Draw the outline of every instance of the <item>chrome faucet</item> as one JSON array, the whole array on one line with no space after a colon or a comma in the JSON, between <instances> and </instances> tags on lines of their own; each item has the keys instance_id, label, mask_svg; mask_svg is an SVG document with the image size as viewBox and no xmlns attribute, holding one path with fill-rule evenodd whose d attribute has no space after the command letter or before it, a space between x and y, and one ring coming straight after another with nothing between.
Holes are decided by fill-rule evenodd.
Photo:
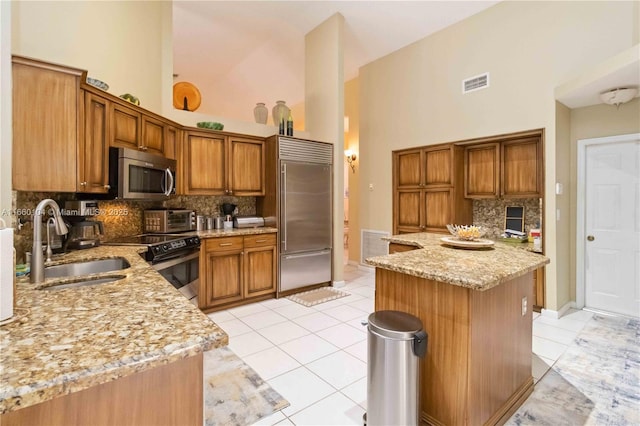
<instances>
[{"instance_id":1,"label":"chrome faucet","mask_svg":"<svg viewBox=\"0 0 640 426\"><path fill-rule=\"evenodd\" d=\"M41 227L44 210L47 206L51 208L56 232L60 236L68 233L68 229L62 218L58 204L53 199L43 199L37 206L34 214L33 227L33 241L31 261L30 283L39 283L44 281L44 258L42 248L42 232Z\"/></svg>"}]
</instances>

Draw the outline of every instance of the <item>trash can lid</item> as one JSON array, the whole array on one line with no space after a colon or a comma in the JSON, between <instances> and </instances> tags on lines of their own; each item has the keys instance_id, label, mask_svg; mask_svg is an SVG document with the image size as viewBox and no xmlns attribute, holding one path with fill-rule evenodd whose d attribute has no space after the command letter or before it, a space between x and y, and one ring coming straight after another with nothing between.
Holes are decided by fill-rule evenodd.
<instances>
[{"instance_id":1,"label":"trash can lid","mask_svg":"<svg viewBox=\"0 0 640 426\"><path fill-rule=\"evenodd\" d=\"M410 314L403 312L391 310L384 310L375 312L369 315L368 320L369 326L371 330L383 336L399 339L412 339L415 334L422 330L423 326L420 319Z\"/></svg>"}]
</instances>

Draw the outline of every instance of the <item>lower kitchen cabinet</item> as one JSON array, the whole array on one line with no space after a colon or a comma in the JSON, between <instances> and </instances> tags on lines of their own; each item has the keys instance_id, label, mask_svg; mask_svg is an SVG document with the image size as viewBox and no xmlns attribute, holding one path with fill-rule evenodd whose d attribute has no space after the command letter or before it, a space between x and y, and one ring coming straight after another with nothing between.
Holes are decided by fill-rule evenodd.
<instances>
[{"instance_id":1,"label":"lower kitchen cabinet","mask_svg":"<svg viewBox=\"0 0 640 426\"><path fill-rule=\"evenodd\" d=\"M206 239L201 249L200 260L200 275L199 308L204 309L232 306L248 303L259 297L265 298L275 293L277 284L276 275L277 264L276 245L276 234L262 234L258 235L227 237Z\"/></svg>"}]
</instances>

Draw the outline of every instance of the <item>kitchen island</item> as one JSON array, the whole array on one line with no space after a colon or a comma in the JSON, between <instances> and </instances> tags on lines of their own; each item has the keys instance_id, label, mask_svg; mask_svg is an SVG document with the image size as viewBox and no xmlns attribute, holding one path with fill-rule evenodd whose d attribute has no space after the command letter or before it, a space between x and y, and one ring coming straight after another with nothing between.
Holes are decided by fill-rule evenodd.
<instances>
[{"instance_id":1,"label":"kitchen island","mask_svg":"<svg viewBox=\"0 0 640 426\"><path fill-rule=\"evenodd\" d=\"M468 250L449 247L440 243L441 234L418 233L394 236L387 239L392 243L405 247L406 251L367 259L367 263L376 267L376 286L375 309L403 311L419 317L429 337L427 354L420 364L421 419L429 424L444 425L462 425L503 424L533 390L532 365L532 322L533 274L536 269L550 261L546 257L497 242L493 248L478 250Z\"/></svg>"},{"instance_id":2,"label":"kitchen island","mask_svg":"<svg viewBox=\"0 0 640 426\"><path fill-rule=\"evenodd\" d=\"M228 344L227 334L204 315L148 265L139 255L146 247L123 247L103 246L94 249L69 253L53 262L61 263L118 257L124 257L130 265L127 269L96 274L101 277L119 277L114 282L57 290L48 290L43 287L64 283L70 279L51 278L40 284L18 283L15 321L0 327L0 425L20 424L202 424L203 410L202 352Z\"/></svg>"}]
</instances>

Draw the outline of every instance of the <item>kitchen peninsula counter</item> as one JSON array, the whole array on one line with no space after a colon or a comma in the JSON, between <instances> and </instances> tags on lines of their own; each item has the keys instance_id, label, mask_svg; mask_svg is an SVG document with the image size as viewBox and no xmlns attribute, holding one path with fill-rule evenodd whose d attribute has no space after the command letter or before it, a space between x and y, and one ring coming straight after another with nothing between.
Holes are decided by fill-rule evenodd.
<instances>
[{"instance_id":1,"label":"kitchen peninsula counter","mask_svg":"<svg viewBox=\"0 0 640 426\"><path fill-rule=\"evenodd\" d=\"M277 233L277 228L269 227L258 227L254 228L243 228L221 229L207 230L199 231L195 231L194 235L196 235L202 239L237 236L252 235L268 234L273 233Z\"/></svg>"},{"instance_id":2,"label":"kitchen peninsula counter","mask_svg":"<svg viewBox=\"0 0 640 426\"><path fill-rule=\"evenodd\" d=\"M533 276L535 270L550 262L546 257L497 242L493 248L478 250L452 248L441 243L442 234L419 233L394 236L387 239L394 244L401 244L406 251L366 259L367 263L376 267L375 310L399 310L419 317L428 336L427 354L421 361L420 378L420 421L437 425L486 425L503 424L524 401L533 390L532 363L532 320Z\"/></svg>"},{"instance_id":3,"label":"kitchen peninsula counter","mask_svg":"<svg viewBox=\"0 0 640 426\"><path fill-rule=\"evenodd\" d=\"M15 321L0 327L0 424L12 424L9 416L61 396L73 396L93 387L107 385L154 371L163 371L161 378L174 377L167 369L173 366L184 366L180 373L185 381L190 377L200 377L200 387L194 395L201 394L202 352L228 344L227 334L194 306L138 255L147 247L124 247L102 246L92 249L67 253L49 264L94 260L121 256L132 265L125 270L94 274L105 277L120 275L125 277L114 282L57 290L45 290L40 287L70 281L53 277L40 284L30 284L26 278L17 284L17 307ZM159 389L162 382L156 377L151 380ZM134 400L126 404L134 411ZM145 388L145 395L154 391Z\"/></svg>"}]
</instances>

